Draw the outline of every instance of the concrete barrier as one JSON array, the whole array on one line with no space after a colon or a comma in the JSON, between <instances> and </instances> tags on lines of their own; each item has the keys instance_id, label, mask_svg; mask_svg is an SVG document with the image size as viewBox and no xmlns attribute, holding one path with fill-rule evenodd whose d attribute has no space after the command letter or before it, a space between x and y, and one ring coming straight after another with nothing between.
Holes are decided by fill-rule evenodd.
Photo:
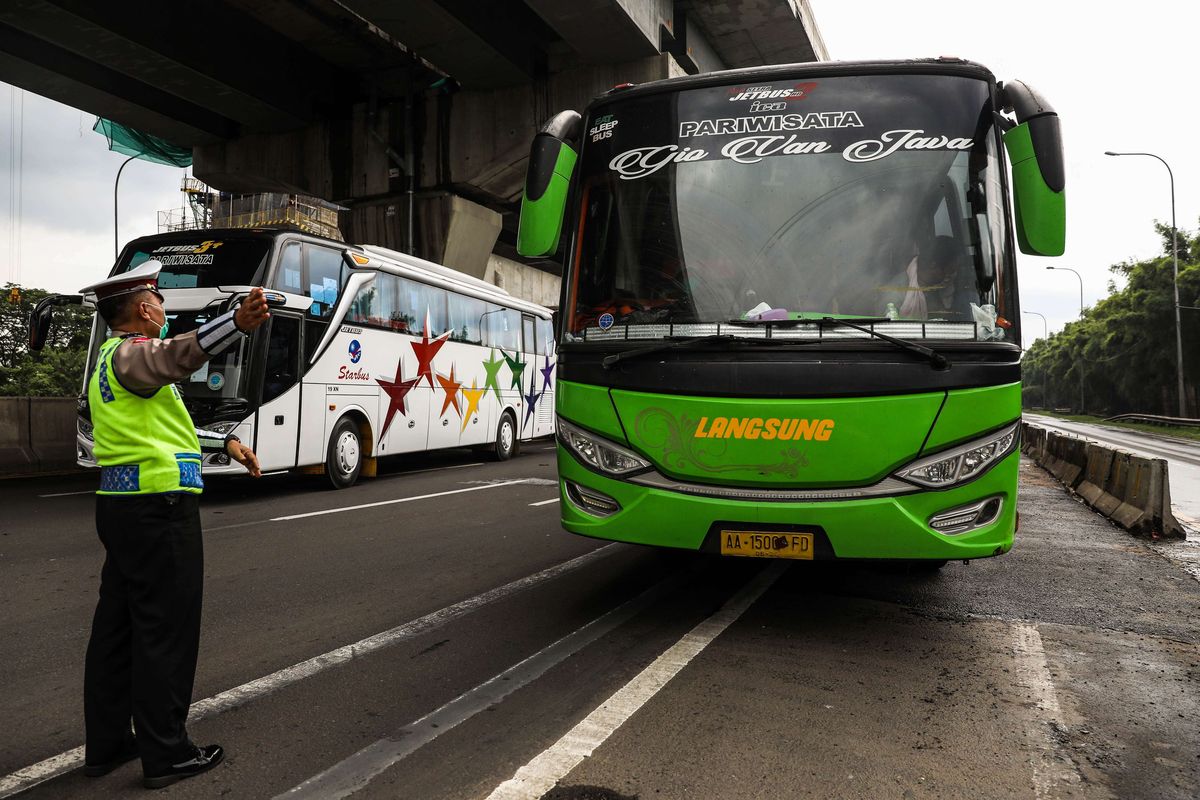
<instances>
[{"instance_id":1,"label":"concrete barrier","mask_svg":"<svg viewBox=\"0 0 1200 800\"><path fill-rule=\"evenodd\" d=\"M1184 531L1171 512L1168 467L1166 460L1144 457L1027 423L1022 423L1022 450L1050 472L1093 509L1135 534L1155 537L1184 538Z\"/></svg>"},{"instance_id":2,"label":"concrete barrier","mask_svg":"<svg viewBox=\"0 0 1200 800\"><path fill-rule=\"evenodd\" d=\"M0 401L0 471L4 474L18 474L36 471L37 461L30 444L29 431L29 398L15 397L2 397Z\"/></svg>"},{"instance_id":3,"label":"concrete barrier","mask_svg":"<svg viewBox=\"0 0 1200 800\"><path fill-rule=\"evenodd\" d=\"M41 472L69 470L76 468L77 401L73 398L30 398L30 443Z\"/></svg>"},{"instance_id":4,"label":"concrete barrier","mask_svg":"<svg viewBox=\"0 0 1200 800\"><path fill-rule=\"evenodd\" d=\"M12 476L72 470L77 468L75 463L76 403L75 398L50 398L0 397L0 476Z\"/></svg>"}]
</instances>

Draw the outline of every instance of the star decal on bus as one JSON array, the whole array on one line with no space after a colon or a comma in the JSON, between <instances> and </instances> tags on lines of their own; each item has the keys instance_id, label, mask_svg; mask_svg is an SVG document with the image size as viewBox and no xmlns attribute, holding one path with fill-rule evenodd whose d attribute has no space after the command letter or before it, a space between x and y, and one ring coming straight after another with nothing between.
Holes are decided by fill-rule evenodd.
<instances>
[{"instance_id":1,"label":"star decal on bus","mask_svg":"<svg viewBox=\"0 0 1200 800\"><path fill-rule=\"evenodd\" d=\"M525 426L529 425L529 417L532 417L534 412L538 406L538 399L541 398L542 392L534 391L534 386L539 383L531 374L529 380L529 394L523 397L526 398L526 419L520 424L523 432Z\"/></svg>"},{"instance_id":2,"label":"star decal on bus","mask_svg":"<svg viewBox=\"0 0 1200 800\"><path fill-rule=\"evenodd\" d=\"M514 353L514 357L510 358L502 349L501 354L507 363L512 375L512 379L511 388L521 389L522 377L526 362L520 362L519 353Z\"/></svg>"},{"instance_id":3,"label":"star decal on bus","mask_svg":"<svg viewBox=\"0 0 1200 800\"><path fill-rule=\"evenodd\" d=\"M462 392L467 404L466 410L463 416L463 421L461 431L465 431L467 425L473 414L478 414L480 400L487 394L487 386L481 389L477 387L477 382L473 379L472 385L470 389L463 387Z\"/></svg>"},{"instance_id":4,"label":"star decal on bus","mask_svg":"<svg viewBox=\"0 0 1200 800\"><path fill-rule=\"evenodd\" d=\"M551 379L551 375L556 365L547 358L547 362L545 367L538 371L544 376L543 393L550 388Z\"/></svg>"},{"instance_id":5,"label":"star decal on bus","mask_svg":"<svg viewBox=\"0 0 1200 800\"><path fill-rule=\"evenodd\" d=\"M486 392L489 388L493 389L498 400L503 402L500 392L498 381L498 375L499 369L505 364L505 358L497 359L494 347L491 351L489 360L482 362L486 375L484 390Z\"/></svg>"},{"instance_id":6,"label":"star decal on bus","mask_svg":"<svg viewBox=\"0 0 1200 800\"><path fill-rule=\"evenodd\" d=\"M452 405L457 413L462 417L462 410L458 398L458 393L463 384L455 379L455 364L452 365L449 377L436 373L436 378L445 393L445 397L440 415L444 416L448 408Z\"/></svg>"},{"instance_id":7,"label":"star decal on bus","mask_svg":"<svg viewBox=\"0 0 1200 800\"><path fill-rule=\"evenodd\" d=\"M435 388L432 367L432 361L449 336L451 331L447 331L430 341L430 317L427 309L424 326L422 343L411 342L418 362L417 371L417 382L423 378L428 380L430 388Z\"/></svg>"},{"instance_id":8,"label":"star decal on bus","mask_svg":"<svg viewBox=\"0 0 1200 800\"><path fill-rule=\"evenodd\" d=\"M398 360L395 377L391 380L375 379L389 397L390 401L380 436L381 440L386 434L396 412L399 411L402 415L407 416L405 396L419 383L419 377L406 380L402 378L402 369L403 357Z\"/></svg>"}]
</instances>

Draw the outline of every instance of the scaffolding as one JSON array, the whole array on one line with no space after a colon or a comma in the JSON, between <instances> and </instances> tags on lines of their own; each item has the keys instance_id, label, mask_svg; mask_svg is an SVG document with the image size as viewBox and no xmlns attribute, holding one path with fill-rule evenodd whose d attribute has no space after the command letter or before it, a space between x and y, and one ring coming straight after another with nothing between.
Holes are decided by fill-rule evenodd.
<instances>
[{"instance_id":1,"label":"scaffolding","mask_svg":"<svg viewBox=\"0 0 1200 800\"><path fill-rule=\"evenodd\" d=\"M159 233L164 232L218 228L262 228L266 227L294 229L344 242L338 223L339 213L345 208L317 198L299 194L275 193L234 194L214 191L202 182L192 177L184 177L181 189L185 199L180 209L160 211L158 217Z\"/></svg>"}]
</instances>

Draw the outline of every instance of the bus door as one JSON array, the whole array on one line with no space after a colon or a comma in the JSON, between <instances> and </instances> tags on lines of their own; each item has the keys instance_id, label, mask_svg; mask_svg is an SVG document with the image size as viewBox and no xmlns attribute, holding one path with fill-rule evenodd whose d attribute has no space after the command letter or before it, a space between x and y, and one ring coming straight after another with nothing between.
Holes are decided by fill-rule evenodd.
<instances>
[{"instance_id":1,"label":"bus door","mask_svg":"<svg viewBox=\"0 0 1200 800\"><path fill-rule=\"evenodd\" d=\"M554 391L557 368L554 346L553 326L551 320L538 318L535 323L537 335L538 359L538 391L542 392L537 402L537 409L534 415L536 436L552 435L554 431L555 410Z\"/></svg>"},{"instance_id":2,"label":"bus door","mask_svg":"<svg viewBox=\"0 0 1200 800\"><path fill-rule=\"evenodd\" d=\"M520 437L525 438L535 436L535 420L537 407L540 403L540 398L537 394L541 377L539 370L542 365L537 356L538 352L535 319L532 315L522 314L522 347L526 364L521 389L521 417L518 421ZM533 397L533 408L529 407L530 397Z\"/></svg>"},{"instance_id":3,"label":"bus door","mask_svg":"<svg viewBox=\"0 0 1200 800\"><path fill-rule=\"evenodd\" d=\"M272 310L263 359L261 402L257 412L255 452L264 471L296 467L300 425L302 352L301 339L302 320L300 316L279 310Z\"/></svg>"}]
</instances>

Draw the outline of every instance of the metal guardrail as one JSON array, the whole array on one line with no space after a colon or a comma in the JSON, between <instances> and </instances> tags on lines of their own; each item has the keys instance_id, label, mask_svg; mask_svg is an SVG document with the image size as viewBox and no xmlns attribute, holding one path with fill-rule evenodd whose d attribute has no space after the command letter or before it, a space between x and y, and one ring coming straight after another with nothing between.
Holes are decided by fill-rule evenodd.
<instances>
[{"instance_id":1,"label":"metal guardrail","mask_svg":"<svg viewBox=\"0 0 1200 800\"><path fill-rule=\"evenodd\" d=\"M1144 414L1131 413L1113 416L1105 419L1105 421L1114 421L1137 422L1167 426L1194 427L1200 427L1200 419L1183 418Z\"/></svg>"}]
</instances>

